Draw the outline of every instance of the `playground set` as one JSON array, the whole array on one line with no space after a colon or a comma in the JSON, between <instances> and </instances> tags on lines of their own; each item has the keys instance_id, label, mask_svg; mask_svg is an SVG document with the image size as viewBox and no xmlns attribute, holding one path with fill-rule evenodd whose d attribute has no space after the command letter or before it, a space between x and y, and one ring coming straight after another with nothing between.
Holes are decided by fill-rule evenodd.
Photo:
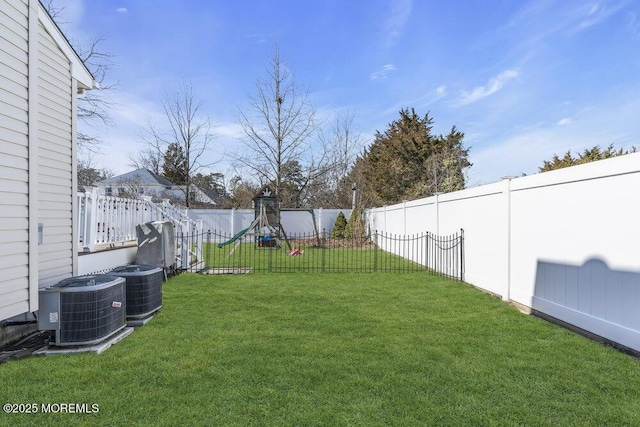
<instances>
[{"instance_id":1,"label":"playground set","mask_svg":"<svg viewBox=\"0 0 640 427\"><path fill-rule=\"evenodd\" d=\"M230 244L235 243L234 248L229 252L230 257L240 245L248 234L253 234L254 238L254 243L256 248L279 248L286 252L288 250L290 256L302 255L303 251L298 248L293 247L287 236L286 232L281 223L281 210L279 201L277 195L267 186L262 188L258 194L253 198L255 214L254 219L248 227L238 232L228 240L218 244L218 249ZM313 210L307 210L312 214L316 239L319 244L320 240ZM283 239L286 245L286 249L282 242Z\"/></svg>"}]
</instances>

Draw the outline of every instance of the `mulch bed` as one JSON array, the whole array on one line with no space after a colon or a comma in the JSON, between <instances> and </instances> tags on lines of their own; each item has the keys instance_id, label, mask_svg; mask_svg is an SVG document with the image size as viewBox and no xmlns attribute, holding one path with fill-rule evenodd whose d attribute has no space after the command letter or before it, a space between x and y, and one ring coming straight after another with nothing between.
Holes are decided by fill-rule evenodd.
<instances>
[{"instance_id":1,"label":"mulch bed","mask_svg":"<svg viewBox=\"0 0 640 427\"><path fill-rule=\"evenodd\" d=\"M365 239L352 239L348 238L342 239L335 239L320 239L321 247L330 248L350 248L371 249L375 247L375 244L369 240ZM317 239L290 239L289 241L292 246L297 248L302 247L318 247Z\"/></svg>"}]
</instances>

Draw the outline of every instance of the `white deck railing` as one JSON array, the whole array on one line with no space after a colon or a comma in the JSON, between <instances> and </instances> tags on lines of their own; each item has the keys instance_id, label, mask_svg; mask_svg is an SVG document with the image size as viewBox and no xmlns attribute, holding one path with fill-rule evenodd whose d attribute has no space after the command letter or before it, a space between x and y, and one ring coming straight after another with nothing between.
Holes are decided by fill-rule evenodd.
<instances>
[{"instance_id":1,"label":"white deck railing","mask_svg":"<svg viewBox=\"0 0 640 427\"><path fill-rule=\"evenodd\" d=\"M97 246L113 244L136 240L136 232L135 228L137 224L157 220L157 212L149 205L148 201L140 199L132 199L101 195L96 190L78 193L78 247L85 251L94 252Z\"/></svg>"},{"instance_id":2,"label":"white deck railing","mask_svg":"<svg viewBox=\"0 0 640 427\"><path fill-rule=\"evenodd\" d=\"M81 252L94 252L99 248L105 246L114 246L136 241L136 226L141 223L156 221L171 221L176 231L177 258L178 266L186 267L191 264L192 259L201 259L201 248L189 248L180 241L180 236L201 231L202 221L193 220L178 208L172 205L166 199L161 203L153 203L149 198L135 199L108 196L99 194L97 188L90 191L78 193L78 247Z\"/></svg>"}]
</instances>

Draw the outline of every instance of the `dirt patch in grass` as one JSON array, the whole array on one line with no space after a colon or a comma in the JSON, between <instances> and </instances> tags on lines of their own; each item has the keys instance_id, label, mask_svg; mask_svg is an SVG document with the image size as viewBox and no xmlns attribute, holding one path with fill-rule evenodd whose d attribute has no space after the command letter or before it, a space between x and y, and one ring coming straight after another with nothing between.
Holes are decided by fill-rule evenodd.
<instances>
[{"instance_id":1,"label":"dirt patch in grass","mask_svg":"<svg viewBox=\"0 0 640 427\"><path fill-rule=\"evenodd\" d=\"M31 356L34 352L48 343L50 339L50 335L49 331L38 331L31 334L15 343L0 349L0 364L9 361Z\"/></svg>"}]
</instances>

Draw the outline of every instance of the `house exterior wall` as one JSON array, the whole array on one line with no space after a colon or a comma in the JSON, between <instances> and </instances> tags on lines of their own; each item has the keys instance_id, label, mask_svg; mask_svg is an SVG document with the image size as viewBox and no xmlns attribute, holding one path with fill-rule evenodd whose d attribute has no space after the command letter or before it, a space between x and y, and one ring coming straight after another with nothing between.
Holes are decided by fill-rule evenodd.
<instances>
[{"instance_id":1,"label":"house exterior wall","mask_svg":"<svg viewBox=\"0 0 640 427\"><path fill-rule=\"evenodd\" d=\"M28 182L29 178L28 101L28 20L29 8L25 0L4 2L0 12L0 101L0 171L0 237L0 315L0 320L29 311L29 191Z\"/></svg>"},{"instance_id":2,"label":"house exterior wall","mask_svg":"<svg viewBox=\"0 0 640 427\"><path fill-rule=\"evenodd\" d=\"M42 242L39 246L39 287L45 287L71 276L73 271L72 258L74 249L72 239L72 208L74 192L72 186L73 167L72 162L73 145L72 130L72 87L71 64L42 24L40 24L38 42L38 132L39 138L38 161L38 218L43 227Z\"/></svg>"},{"instance_id":3,"label":"house exterior wall","mask_svg":"<svg viewBox=\"0 0 640 427\"><path fill-rule=\"evenodd\" d=\"M78 88L85 90L93 88L96 82L38 0L3 0L0 10L0 284L0 321L38 310L38 289L70 276L77 270L77 259L72 242L77 229L74 225L75 193L75 113ZM40 224L43 232L39 233Z\"/></svg>"}]
</instances>

